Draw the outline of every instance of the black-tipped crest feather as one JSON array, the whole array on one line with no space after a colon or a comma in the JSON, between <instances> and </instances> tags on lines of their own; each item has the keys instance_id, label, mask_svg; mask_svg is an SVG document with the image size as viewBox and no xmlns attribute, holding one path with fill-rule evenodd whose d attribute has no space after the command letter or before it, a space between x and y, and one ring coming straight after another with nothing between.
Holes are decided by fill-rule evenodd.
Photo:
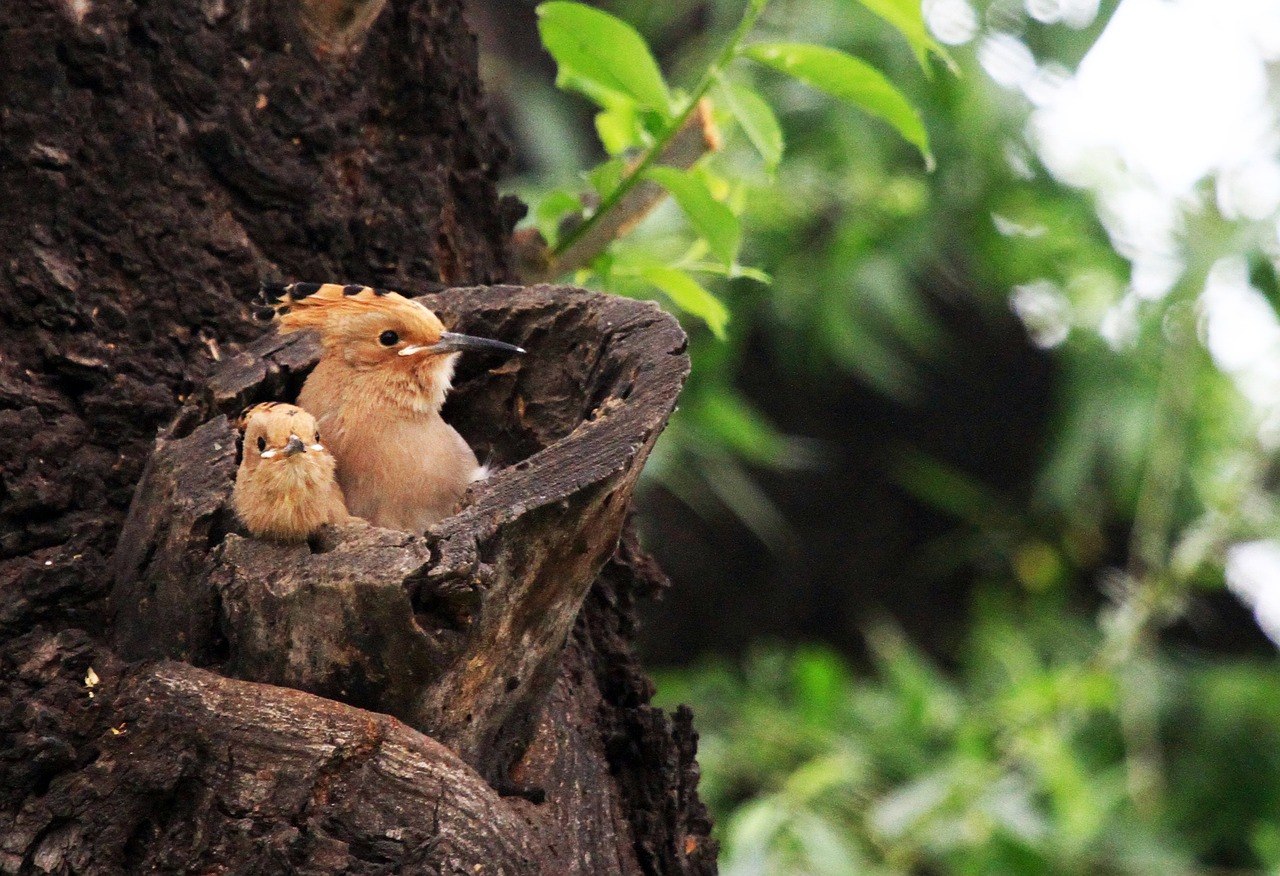
<instances>
[{"instance_id":1,"label":"black-tipped crest feather","mask_svg":"<svg viewBox=\"0 0 1280 876\"><path fill-rule=\"evenodd\" d=\"M292 285L289 289L290 297L296 300L310 296L320 290L323 284L309 282L303 283L299 282Z\"/></svg>"}]
</instances>

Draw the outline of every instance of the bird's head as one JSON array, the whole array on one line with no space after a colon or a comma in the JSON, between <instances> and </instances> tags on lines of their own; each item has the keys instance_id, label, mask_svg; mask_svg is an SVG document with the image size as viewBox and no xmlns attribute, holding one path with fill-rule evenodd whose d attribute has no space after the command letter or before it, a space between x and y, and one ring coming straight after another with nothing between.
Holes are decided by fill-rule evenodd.
<instances>
[{"instance_id":1,"label":"bird's head","mask_svg":"<svg viewBox=\"0 0 1280 876\"><path fill-rule=\"evenodd\" d=\"M298 283L265 291L278 293L271 305L281 333L313 328L319 332L325 356L340 362L363 378L361 386L409 407L439 409L449 388L457 355L465 350L523 354L523 349L500 341L450 332L432 311L420 303L396 293L355 285Z\"/></svg>"},{"instance_id":2,"label":"bird's head","mask_svg":"<svg viewBox=\"0 0 1280 876\"><path fill-rule=\"evenodd\" d=\"M254 472L265 466L280 472L314 468L333 472L332 458L320 442L318 427L314 418L305 410L290 404L269 402L252 406L244 411L237 425L244 431L242 464L247 471Z\"/></svg>"}]
</instances>

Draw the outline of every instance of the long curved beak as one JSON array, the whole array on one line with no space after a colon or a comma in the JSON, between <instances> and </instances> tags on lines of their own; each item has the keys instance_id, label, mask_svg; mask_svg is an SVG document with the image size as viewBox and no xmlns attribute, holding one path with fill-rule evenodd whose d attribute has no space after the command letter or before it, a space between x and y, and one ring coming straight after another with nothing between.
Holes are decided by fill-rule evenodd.
<instances>
[{"instance_id":1,"label":"long curved beak","mask_svg":"<svg viewBox=\"0 0 1280 876\"><path fill-rule=\"evenodd\" d=\"M284 457L291 457L306 450L306 446L298 436L291 434L286 444L282 450Z\"/></svg>"},{"instance_id":2,"label":"long curved beak","mask_svg":"<svg viewBox=\"0 0 1280 876\"><path fill-rule=\"evenodd\" d=\"M444 353L469 351L476 352L499 352L509 354L523 354L527 352L521 347L492 339L450 332L444 332L437 343L430 345L409 345L400 350L398 355L405 356L421 353L439 354Z\"/></svg>"}]
</instances>

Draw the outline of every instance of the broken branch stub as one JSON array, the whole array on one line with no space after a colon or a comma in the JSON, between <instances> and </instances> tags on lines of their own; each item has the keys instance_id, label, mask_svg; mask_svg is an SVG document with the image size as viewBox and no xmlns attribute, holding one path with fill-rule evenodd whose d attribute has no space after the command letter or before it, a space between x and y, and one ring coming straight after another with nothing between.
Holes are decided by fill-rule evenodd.
<instances>
[{"instance_id":1,"label":"broken branch stub","mask_svg":"<svg viewBox=\"0 0 1280 876\"><path fill-rule=\"evenodd\" d=\"M313 337L269 335L228 362L161 437L140 484L115 556L113 606L118 647L131 658L173 657L250 680L289 686L399 717L454 749L489 779L498 780L519 753L557 674L559 655L593 579L615 549L636 479L673 406L688 370L683 331L655 305L558 286L453 288L423 299L453 329L518 343L529 355L509 360L463 358L445 414L496 473L472 489L464 509L419 536L379 529L359 521L325 529L307 545L278 545L246 537L229 505L238 449L229 418L255 401L294 398L320 351Z\"/></svg>"}]
</instances>

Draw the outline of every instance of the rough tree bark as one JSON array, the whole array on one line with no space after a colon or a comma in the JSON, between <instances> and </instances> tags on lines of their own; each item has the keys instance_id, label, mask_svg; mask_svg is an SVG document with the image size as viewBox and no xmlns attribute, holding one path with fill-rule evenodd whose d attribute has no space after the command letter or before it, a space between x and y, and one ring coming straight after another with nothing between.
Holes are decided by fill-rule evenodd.
<instances>
[{"instance_id":1,"label":"rough tree bark","mask_svg":"<svg viewBox=\"0 0 1280 876\"><path fill-rule=\"evenodd\" d=\"M622 523L629 480L661 423L640 398L682 352L670 323L649 309L559 290L449 290L432 299L453 323L486 322L579 367L557 383L553 367L463 371L449 417L506 468L466 511L419 540L354 525L293 552L240 538L219 500L236 448L220 414L256 393L293 391L313 352L300 342L261 341L247 302L260 280L338 280L419 290L509 280L506 244L520 205L498 200L493 183L505 152L493 135L476 78L474 44L455 0L310 0L298 5L260 0L35 0L0 4L0 554L0 870L5 872L702 873L715 869L708 821L696 795L695 736L687 712L670 717L647 705L652 690L631 655L635 600L661 589L664 579L626 533L610 557L598 538L574 544L588 512L605 532ZM353 648L418 659L419 674L388 673L386 661L350 659L360 672L294 675L252 620L266 595L249 580L266 567L301 593L322 567L392 599L345 617ZM130 587L160 579L194 585L193 600L164 603ZM538 647L514 648L504 603L511 602ZM181 496L160 495L166 472L196 460ZM124 535L125 517L160 428L167 427ZM517 559L556 573L522 582L510 570ZM594 442L611 427L635 440L614 448ZM556 594L549 607L529 602L531 592ZM651 349L629 349L632 335L650 337ZM557 642L581 605L562 651Z\"/></svg>"}]
</instances>

